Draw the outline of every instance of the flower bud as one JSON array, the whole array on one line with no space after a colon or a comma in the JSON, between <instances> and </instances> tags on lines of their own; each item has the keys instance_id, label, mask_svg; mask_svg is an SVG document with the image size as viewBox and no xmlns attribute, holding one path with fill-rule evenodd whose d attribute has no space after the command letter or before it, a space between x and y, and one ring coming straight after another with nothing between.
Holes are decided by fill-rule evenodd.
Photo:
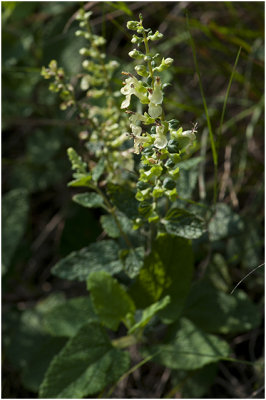
<instances>
[{"instance_id":1,"label":"flower bud","mask_svg":"<svg viewBox=\"0 0 266 400\"><path fill-rule=\"evenodd\" d=\"M137 73L137 74L143 77L148 77L149 75L148 71L147 71L145 66L143 65L138 65L134 67L136 68L135 69Z\"/></svg>"},{"instance_id":2,"label":"flower bud","mask_svg":"<svg viewBox=\"0 0 266 400\"><path fill-rule=\"evenodd\" d=\"M128 21L127 24L127 28L131 30L137 30L139 27L139 22L135 21Z\"/></svg>"},{"instance_id":3,"label":"flower bud","mask_svg":"<svg viewBox=\"0 0 266 400\"><path fill-rule=\"evenodd\" d=\"M163 36L163 34L158 31L156 31L153 35L149 35L148 38L150 40L154 41L162 38Z\"/></svg>"},{"instance_id":4,"label":"flower bud","mask_svg":"<svg viewBox=\"0 0 266 400\"><path fill-rule=\"evenodd\" d=\"M144 58L144 54L139 51L135 49L133 49L133 50L129 52L129 56L136 59L142 59Z\"/></svg>"}]
</instances>

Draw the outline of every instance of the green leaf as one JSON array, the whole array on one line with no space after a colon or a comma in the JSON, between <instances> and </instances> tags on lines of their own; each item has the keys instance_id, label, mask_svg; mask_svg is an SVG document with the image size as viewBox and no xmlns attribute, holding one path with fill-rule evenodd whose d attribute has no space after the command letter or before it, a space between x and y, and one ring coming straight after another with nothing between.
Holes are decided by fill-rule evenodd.
<instances>
[{"instance_id":1,"label":"green leaf","mask_svg":"<svg viewBox=\"0 0 266 400\"><path fill-rule=\"evenodd\" d=\"M134 278L138 275L139 271L142 267L144 262L144 258L145 250L143 246L134 249L130 249L127 256L125 260L125 271L128 275L129 277L133 279Z\"/></svg>"},{"instance_id":2,"label":"green leaf","mask_svg":"<svg viewBox=\"0 0 266 400\"><path fill-rule=\"evenodd\" d=\"M188 168L182 168L182 164L181 163L181 167L179 170L179 176L177 182L177 189L179 197L186 199L190 199L192 196L193 190L195 189L197 181L199 168L196 166Z\"/></svg>"},{"instance_id":3,"label":"green leaf","mask_svg":"<svg viewBox=\"0 0 266 400\"><path fill-rule=\"evenodd\" d=\"M206 281L196 283L191 289L191 292L188 298L187 304L183 315L188 318L200 328L208 332L225 334L230 333L238 333L250 330L258 326L260 322L260 313L256 306L251 302L246 294L242 291L238 290L232 295L219 291Z\"/></svg>"},{"instance_id":4,"label":"green leaf","mask_svg":"<svg viewBox=\"0 0 266 400\"><path fill-rule=\"evenodd\" d=\"M193 271L193 256L191 244L188 240L166 234L162 234L154 241L150 255L145 258L143 267L140 271L139 276L129 290L129 292L133 298L138 308L145 308L156 302L166 295L170 295L171 299L171 303L167 305L165 309L160 312L165 321L171 321L178 318L184 306L190 287Z\"/></svg>"},{"instance_id":5,"label":"green leaf","mask_svg":"<svg viewBox=\"0 0 266 400\"><path fill-rule=\"evenodd\" d=\"M170 296L165 296L165 297L143 310L142 313L140 320L134 325L132 327L129 331L128 333L130 334L136 331L137 329L144 328L152 318L159 311L167 306L170 302Z\"/></svg>"},{"instance_id":6,"label":"green leaf","mask_svg":"<svg viewBox=\"0 0 266 400\"><path fill-rule=\"evenodd\" d=\"M220 253L215 253L212 258L208 266L206 272L206 276L207 274L208 278L217 289L226 292L228 292L229 288L232 287L232 280L230 274L228 263L223 257Z\"/></svg>"},{"instance_id":7,"label":"green leaf","mask_svg":"<svg viewBox=\"0 0 266 400\"><path fill-rule=\"evenodd\" d=\"M228 205L221 203L217 203L215 213L210 222L208 227L209 233L209 237L211 241L219 240L229 236L233 236L239 234L243 231L244 225L243 221L242 221L240 216L232 211Z\"/></svg>"},{"instance_id":8,"label":"green leaf","mask_svg":"<svg viewBox=\"0 0 266 400\"><path fill-rule=\"evenodd\" d=\"M105 165L105 159L103 158L101 158L98 162L96 166L92 169L92 179L96 182L97 182L104 171Z\"/></svg>"},{"instance_id":9,"label":"green leaf","mask_svg":"<svg viewBox=\"0 0 266 400\"><path fill-rule=\"evenodd\" d=\"M138 217L138 203L136 199L135 198L135 193L131 191L128 187L124 186L123 187L121 186L109 183L108 186L108 193L110 197L113 204L129 218L132 219Z\"/></svg>"},{"instance_id":10,"label":"green leaf","mask_svg":"<svg viewBox=\"0 0 266 400\"><path fill-rule=\"evenodd\" d=\"M89 246L78 251L75 251L71 253L66 257L59 261L52 269L53 274L63 279L85 281L92 272L103 270L111 274L114 274L119 272L124 268L118 256L119 248L115 241L111 240L104 240L99 242L94 243Z\"/></svg>"},{"instance_id":11,"label":"green leaf","mask_svg":"<svg viewBox=\"0 0 266 400\"><path fill-rule=\"evenodd\" d=\"M109 4L113 7L124 12L125 13L130 16L134 15L133 14L131 10L126 4L125 2L117 1L115 2L106 2Z\"/></svg>"},{"instance_id":12,"label":"green leaf","mask_svg":"<svg viewBox=\"0 0 266 400\"><path fill-rule=\"evenodd\" d=\"M71 337L75 335L82 325L86 324L85 323L98 320L98 318L94 312L93 307L91 301L88 297L78 297L66 301L66 302L55 307L44 315L44 327L48 333L54 336Z\"/></svg>"},{"instance_id":13,"label":"green leaf","mask_svg":"<svg viewBox=\"0 0 266 400\"><path fill-rule=\"evenodd\" d=\"M68 186L73 187L90 187L90 183L91 179L92 179L91 174L81 174L81 176L77 178L75 175L76 179L68 183Z\"/></svg>"},{"instance_id":14,"label":"green leaf","mask_svg":"<svg viewBox=\"0 0 266 400\"><path fill-rule=\"evenodd\" d=\"M117 330L120 323L122 320L127 326L127 316L130 314L134 315L135 311L135 306L131 298L117 281L107 273L103 271L91 273L87 282L87 287L90 292L91 297L94 307L102 322L104 324L109 328L113 330Z\"/></svg>"},{"instance_id":15,"label":"green leaf","mask_svg":"<svg viewBox=\"0 0 266 400\"><path fill-rule=\"evenodd\" d=\"M2 251L3 273L8 268L12 260L15 251L19 243L23 236L25 229L26 225L29 206L28 203L28 198L27 191L23 189L15 189L10 191L3 196L2 203Z\"/></svg>"},{"instance_id":16,"label":"green leaf","mask_svg":"<svg viewBox=\"0 0 266 400\"><path fill-rule=\"evenodd\" d=\"M47 371L41 386L39 394L40 398L81 398L98 393L107 386L117 381L120 377L129 367L129 354L113 347L103 327L95 322L91 322L81 328L75 336L69 340L69 341L59 354L54 358Z\"/></svg>"},{"instance_id":17,"label":"green leaf","mask_svg":"<svg viewBox=\"0 0 266 400\"><path fill-rule=\"evenodd\" d=\"M27 310L21 313L10 312L3 317L3 331L5 339L3 343L6 357L13 366L21 371L22 384L30 391L37 392L40 385L44 377L45 372L54 356L62 349L66 342L65 338L52 337L46 333L43 324L43 314L64 299L53 296L37 304L36 308Z\"/></svg>"},{"instance_id":18,"label":"green leaf","mask_svg":"<svg viewBox=\"0 0 266 400\"><path fill-rule=\"evenodd\" d=\"M113 238L117 238L120 236L120 232L115 220L115 218L111 215L103 215L100 217L100 221L102 226L104 230L108 235L109 236Z\"/></svg>"},{"instance_id":19,"label":"green leaf","mask_svg":"<svg viewBox=\"0 0 266 400\"><path fill-rule=\"evenodd\" d=\"M104 209L104 201L102 197L98 194L97 193L89 192L90 193L86 193L78 194L73 197L73 201L84 207L91 208L103 207Z\"/></svg>"},{"instance_id":20,"label":"green leaf","mask_svg":"<svg viewBox=\"0 0 266 400\"><path fill-rule=\"evenodd\" d=\"M167 214L165 220L162 221L164 224L167 232L184 238L191 239L195 239L200 237L205 231L205 225L203 219L183 209L177 208L172 208Z\"/></svg>"},{"instance_id":21,"label":"green leaf","mask_svg":"<svg viewBox=\"0 0 266 400\"><path fill-rule=\"evenodd\" d=\"M229 356L230 350L229 346L226 342L215 336L206 333L197 328L192 322L184 318L179 321L173 340L168 344L164 344L150 347L148 350L149 355L159 352L153 360L171 369L184 370L193 370L198 369L207 364L212 363Z\"/></svg>"}]
</instances>

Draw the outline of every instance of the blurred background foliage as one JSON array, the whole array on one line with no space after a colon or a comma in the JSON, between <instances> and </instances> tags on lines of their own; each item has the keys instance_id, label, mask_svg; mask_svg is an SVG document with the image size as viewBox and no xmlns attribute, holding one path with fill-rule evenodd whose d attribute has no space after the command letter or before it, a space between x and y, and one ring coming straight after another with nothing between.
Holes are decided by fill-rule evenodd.
<instances>
[{"instance_id":1,"label":"blurred background foliage","mask_svg":"<svg viewBox=\"0 0 266 400\"><path fill-rule=\"evenodd\" d=\"M94 241L103 234L99 223L100 211L88 211L71 202L72 192L66 185L72 175L65 151L70 146L82 151L82 143L77 134L84 129L70 111L59 111L59 99L48 91L48 85L40 76L40 68L55 57L70 77L81 71L81 60L78 52L83 40L74 36L77 25L74 18L81 2L2 2L2 200L3 322L3 398L36 398L39 381L51 358L45 349L60 349L63 344L59 339L50 344L40 331L40 318L46 306L62 301L62 296L73 297L87 293L82 284L60 280L50 274L50 269L61 257ZM213 270L212 278L216 285L230 291L239 280L263 262L264 172L264 3L260 2L106 2L81 3L93 12L92 23L93 29L107 38L106 53L122 65L115 79L119 89L122 81L120 71L132 69L128 55L131 46L125 22L143 13L145 25L164 34L164 39L159 42L158 49L163 55L174 59L174 65L165 77L171 84L166 92L167 114L179 120L185 129L190 129L192 122L198 121L198 155L204 156L204 161L193 171L182 176L183 184L181 190L183 197L192 195L192 199L211 202L214 173L206 119L186 23L188 14L191 32L195 45L200 73L219 157L218 178L219 185L218 200L229 205L245 221L245 228L241 234L226 241L217 242L210 260L198 258L197 263L207 262L208 268ZM227 398L260 397L263 378L262 359L263 334L261 326L249 332L228 337L233 347L235 356L252 362L254 366L220 364L217 377L210 383L208 368L201 370L190 385L183 376L176 376L177 387L175 394L184 397L222 397ZM147 398L165 396L164 387L154 384L161 379L162 370L142 368L142 378L135 373L125 388L121 387L116 395L122 397ZM259 268L240 285L263 311L263 268ZM240 47L241 52L229 95L223 124L220 128L224 99L235 60ZM29 367L37 373L29 374ZM30 311L37 302L38 307Z\"/></svg>"}]
</instances>

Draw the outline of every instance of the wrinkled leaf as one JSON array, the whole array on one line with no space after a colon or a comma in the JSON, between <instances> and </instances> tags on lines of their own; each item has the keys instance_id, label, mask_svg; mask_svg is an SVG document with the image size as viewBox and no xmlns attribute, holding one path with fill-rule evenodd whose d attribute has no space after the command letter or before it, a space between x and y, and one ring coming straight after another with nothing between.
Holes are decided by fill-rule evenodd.
<instances>
[{"instance_id":1,"label":"wrinkled leaf","mask_svg":"<svg viewBox=\"0 0 266 400\"><path fill-rule=\"evenodd\" d=\"M156 302L166 295L170 295L171 299L171 303L159 313L164 319L169 321L177 319L181 312L190 288L191 281L193 273L193 256L191 244L188 240L167 234L162 234L154 241L150 255L145 258L143 267L140 271L139 275L135 282L131 287L129 291L133 298L137 307L142 309L147 307Z\"/></svg>"},{"instance_id":2,"label":"wrinkled leaf","mask_svg":"<svg viewBox=\"0 0 266 400\"><path fill-rule=\"evenodd\" d=\"M84 193L73 196L73 201L84 207L91 208L104 207L104 201L102 197L98 194L96 193L90 192L88 193Z\"/></svg>"},{"instance_id":3,"label":"wrinkled leaf","mask_svg":"<svg viewBox=\"0 0 266 400\"><path fill-rule=\"evenodd\" d=\"M215 213L210 222L208 227L209 233L209 237L211 241L219 240L229 236L233 236L241 233L244 227L244 224L240 216L232 211L228 205L222 203L218 203L216 207Z\"/></svg>"},{"instance_id":4,"label":"wrinkled leaf","mask_svg":"<svg viewBox=\"0 0 266 400\"><path fill-rule=\"evenodd\" d=\"M128 275L129 277L133 279L134 278L138 275L139 271L142 267L144 262L144 256L145 250L143 246L134 249L130 249L127 256L125 260L125 271Z\"/></svg>"},{"instance_id":5,"label":"wrinkled leaf","mask_svg":"<svg viewBox=\"0 0 266 400\"><path fill-rule=\"evenodd\" d=\"M136 199L135 198L135 193L131 191L128 187L122 186L117 185L109 183L108 186L108 193L110 197L113 204L122 212L129 218L136 218L138 215L138 203Z\"/></svg>"},{"instance_id":6,"label":"wrinkled leaf","mask_svg":"<svg viewBox=\"0 0 266 400\"><path fill-rule=\"evenodd\" d=\"M206 229L205 227L204 220L189 212L183 209L177 208L172 208L167 214L165 220L163 220L164 225L167 232L172 234L178 236L189 239L196 239L200 237L204 233Z\"/></svg>"},{"instance_id":7,"label":"wrinkled leaf","mask_svg":"<svg viewBox=\"0 0 266 400\"><path fill-rule=\"evenodd\" d=\"M179 197L186 199L192 198L191 197L194 189L195 189L197 181L198 175L198 167L196 166L189 168L191 169L184 168L183 169L181 164L181 167L179 171L179 177L177 181L177 189Z\"/></svg>"},{"instance_id":8,"label":"wrinkled leaf","mask_svg":"<svg viewBox=\"0 0 266 400\"><path fill-rule=\"evenodd\" d=\"M5 354L11 365L21 370L22 384L30 391L37 392L40 385L44 377L45 372L54 356L62 349L66 342L65 338L52 337L48 335L43 326L43 314L64 299L50 296L50 298L38 304L34 309L30 309L20 313L10 312L3 317L3 330L5 339L3 343Z\"/></svg>"},{"instance_id":9,"label":"wrinkled leaf","mask_svg":"<svg viewBox=\"0 0 266 400\"><path fill-rule=\"evenodd\" d=\"M130 334L137 330L137 329L144 328L152 318L155 315L161 310L167 306L170 302L171 301L170 296L165 296L165 297L143 310L140 319L129 331Z\"/></svg>"},{"instance_id":10,"label":"wrinkled leaf","mask_svg":"<svg viewBox=\"0 0 266 400\"><path fill-rule=\"evenodd\" d=\"M78 297L66 301L66 302L55 307L44 315L44 327L48 333L54 336L71 337L75 335L82 325L86 324L85 323L99 320L94 311L89 297Z\"/></svg>"},{"instance_id":11,"label":"wrinkled leaf","mask_svg":"<svg viewBox=\"0 0 266 400\"><path fill-rule=\"evenodd\" d=\"M129 353L113 348L104 328L95 322L92 322L82 327L74 337L69 340L69 341L59 354L53 359L46 373L39 392L40 398L82 398L86 396L92 395L100 391L110 384L115 382L129 368Z\"/></svg>"},{"instance_id":12,"label":"wrinkled leaf","mask_svg":"<svg viewBox=\"0 0 266 400\"><path fill-rule=\"evenodd\" d=\"M260 322L260 315L256 306L251 302L246 294L240 290L235 291L233 294L227 294L214 288L210 283L204 281L196 283L191 289L191 292L188 299L184 314L188 318L199 327L207 332L228 334L226 333L238 333L250 330L258 326Z\"/></svg>"},{"instance_id":13,"label":"wrinkled leaf","mask_svg":"<svg viewBox=\"0 0 266 400\"><path fill-rule=\"evenodd\" d=\"M182 318L179 322L176 332L173 339L170 343L151 347L147 350L149 354L153 354L159 352L153 360L171 369L190 370L198 369L207 364L215 362L228 356L230 351L229 345L224 341L216 336L204 332L198 328L190 321L184 318Z\"/></svg>"},{"instance_id":14,"label":"wrinkled leaf","mask_svg":"<svg viewBox=\"0 0 266 400\"><path fill-rule=\"evenodd\" d=\"M135 311L135 305L130 297L118 282L117 280L112 277L107 273L103 271L91 273L87 282L87 287L90 292L91 298L96 312L99 316L102 322L109 328L113 330L117 330L120 323L122 321L126 323L126 318L128 314L134 315Z\"/></svg>"},{"instance_id":15,"label":"wrinkled leaf","mask_svg":"<svg viewBox=\"0 0 266 400\"><path fill-rule=\"evenodd\" d=\"M115 241L111 240L104 240L99 242L94 243L89 246L78 251L73 252L58 262L52 269L53 274L63 279L85 281L92 272L103 270L112 274L120 272L124 267L118 257L119 248Z\"/></svg>"},{"instance_id":16,"label":"wrinkled leaf","mask_svg":"<svg viewBox=\"0 0 266 400\"><path fill-rule=\"evenodd\" d=\"M100 217L100 221L102 226L104 230L108 235L109 236L113 238L117 238L120 236L120 232L115 220L113 216L111 215L103 215Z\"/></svg>"}]
</instances>

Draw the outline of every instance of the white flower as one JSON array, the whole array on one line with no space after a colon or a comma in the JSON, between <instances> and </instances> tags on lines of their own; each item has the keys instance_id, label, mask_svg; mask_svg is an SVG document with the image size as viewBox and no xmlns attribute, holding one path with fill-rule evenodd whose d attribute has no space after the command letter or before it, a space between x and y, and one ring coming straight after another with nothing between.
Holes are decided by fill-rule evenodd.
<instances>
[{"instance_id":1,"label":"white flower","mask_svg":"<svg viewBox=\"0 0 266 400\"><path fill-rule=\"evenodd\" d=\"M168 141L167 140L166 136L164 134L164 126L162 125L160 126L156 126L156 138L154 144L157 148L161 149L166 147Z\"/></svg>"},{"instance_id":2,"label":"white flower","mask_svg":"<svg viewBox=\"0 0 266 400\"><path fill-rule=\"evenodd\" d=\"M192 143L196 138L195 133L194 134L195 130L188 130L183 132L182 131L181 136L188 138Z\"/></svg>"},{"instance_id":3,"label":"white flower","mask_svg":"<svg viewBox=\"0 0 266 400\"><path fill-rule=\"evenodd\" d=\"M135 124L139 121L144 121L147 119L141 114L136 112L130 116L129 119L132 124L137 125Z\"/></svg>"},{"instance_id":4,"label":"white flower","mask_svg":"<svg viewBox=\"0 0 266 400\"><path fill-rule=\"evenodd\" d=\"M148 110L148 112L151 117L152 118L156 119L157 118L162 114L162 107L159 105L153 104L155 103L150 102Z\"/></svg>"},{"instance_id":5,"label":"white flower","mask_svg":"<svg viewBox=\"0 0 266 400\"><path fill-rule=\"evenodd\" d=\"M161 84L159 79L156 79L155 82L154 88L153 92L149 94L149 98L150 102L156 104L156 105L161 104L162 104L163 100L163 93L161 89Z\"/></svg>"},{"instance_id":6,"label":"white flower","mask_svg":"<svg viewBox=\"0 0 266 400\"><path fill-rule=\"evenodd\" d=\"M121 93L125 95L126 97L121 106L122 109L127 108L130 104L131 97L133 94L138 97L141 101L147 102L147 98L145 89L142 85L135 77L131 76L125 80L125 85L121 89Z\"/></svg>"},{"instance_id":7,"label":"white flower","mask_svg":"<svg viewBox=\"0 0 266 400\"><path fill-rule=\"evenodd\" d=\"M134 136L136 135L140 135L142 132L142 128L139 126L132 124L130 124L131 129Z\"/></svg>"},{"instance_id":8,"label":"white flower","mask_svg":"<svg viewBox=\"0 0 266 400\"><path fill-rule=\"evenodd\" d=\"M135 154L139 154L140 152L140 148L139 148L143 143L147 142L149 138L144 136L140 136L142 132L142 128L139 126L132 124L130 124L131 130L132 130L132 134L134 141L134 152Z\"/></svg>"},{"instance_id":9,"label":"white flower","mask_svg":"<svg viewBox=\"0 0 266 400\"><path fill-rule=\"evenodd\" d=\"M123 101L121 105L121 109L123 109L129 107L131 98L131 94L127 95L125 100Z\"/></svg>"}]
</instances>

